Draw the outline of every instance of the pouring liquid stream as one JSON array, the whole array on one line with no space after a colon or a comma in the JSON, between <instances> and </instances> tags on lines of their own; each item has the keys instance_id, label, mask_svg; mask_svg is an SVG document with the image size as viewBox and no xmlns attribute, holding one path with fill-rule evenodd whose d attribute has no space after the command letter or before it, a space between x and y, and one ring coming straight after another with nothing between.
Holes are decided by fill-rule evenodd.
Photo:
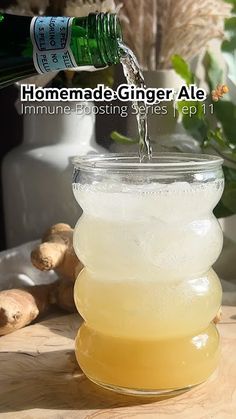
<instances>
[{"instance_id":1,"label":"pouring liquid stream","mask_svg":"<svg viewBox=\"0 0 236 419\"><path fill-rule=\"evenodd\" d=\"M143 101L133 103L137 112L137 119L139 138L139 152L140 162L150 161L152 157L152 150L148 133L148 111L147 104ZM129 85L133 85L139 88L146 88L143 74L139 65L137 59L131 49L122 43L120 43L120 48L122 52L121 63L123 67L124 74Z\"/></svg>"}]
</instances>

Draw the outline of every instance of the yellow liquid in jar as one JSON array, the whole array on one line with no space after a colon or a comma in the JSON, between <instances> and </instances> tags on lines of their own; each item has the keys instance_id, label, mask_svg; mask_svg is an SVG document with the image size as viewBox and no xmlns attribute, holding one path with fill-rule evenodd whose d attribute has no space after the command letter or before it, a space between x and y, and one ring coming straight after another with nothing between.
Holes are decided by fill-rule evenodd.
<instances>
[{"instance_id":1,"label":"yellow liquid in jar","mask_svg":"<svg viewBox=\"0 0 236 419\"><path fill-rule=\"evenodd\" d=\"M160 340L142 340L118 338L104 335L96 332L84 324L80 329L76 341L76 357L81 368L87 376L93 381L99 384L109 386L114 388L145 390L149 391L154 390L168 390L183 389L200 383L204 381L210 376L217 366L219 355L219 337L215 325L211 324L207 329L197 336L176 339Z\"/></svg>"},{"instance_id":2,"label":"yellow liquid in jar","mask_svg":"<svg viewBox=\"0 0 236 419\"><path fill-rule=\"evenodd\" d=\"M90 328L103 334L111 336L138 339L171 339L182 336L193 336L206 329L215 316L221 304L222 290L218 277L212 269L206 274L194 279L174 280L166 276L164 281L146 278L138 279L115 280L110 277L100 277L84 269L80 274L76 282L74 295L77 309Z\"/></svg>"},{"instance_id":3,"label":"yellow liquid in jar","mask_svg":"<svg viewBox=\"0 0 236 419\"><path fill-rule=\"evenodd\" d=\"M205 381L217 366L219 354L219 337L216 327L211 323L221 302L222 291L218 277L212 269L205 275L197 279L183 280L172 280L168 278L163 282L146 280L142 281L118 281L96 277L85 268L80 274L75 284L75 302L85 322L80 329L76 341L76 354L80 367L90 379L98 383L116 388L150 390L172 390L189 387Z\"/></svg>"}]
</instances>

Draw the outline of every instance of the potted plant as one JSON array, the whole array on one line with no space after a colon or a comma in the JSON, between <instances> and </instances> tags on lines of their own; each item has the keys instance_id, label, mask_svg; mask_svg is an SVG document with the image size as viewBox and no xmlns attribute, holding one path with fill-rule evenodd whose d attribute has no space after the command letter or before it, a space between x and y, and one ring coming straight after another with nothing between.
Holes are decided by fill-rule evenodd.
<instances>
[{"instance_id":1,"label":"potted plant","mask_svg":"<svg viewBox=\"0 0 236 419\"><path fill-rule=\"evenodd\" d=\"M171 57L175 54L181 55L192 66L196 63L201 52L212 39L223 39L223 32L224 18L230 14L230 5L222 0L207 1L203 0L129 0L124 2L119 12L122 24L125 41L136 55L143 71L147 87L175 88L176 90L184 83L182 78L173 68ZM178 122L173 110L174 103L162 103L163 111L159 114L149 112L149 130L153 149L156 150L172 136L179 133L183 136L182 126ZM137 131L135 116L130 113L127 123L127 136L135 138ZM188 142L186 135L184 140ZM115 137L121 142L121 138ZM118 6L121 1L117 1ZM175 138L171 139L175 143ZM123 149L118 146L118 150Z\"/></svg>"}]
</instances>

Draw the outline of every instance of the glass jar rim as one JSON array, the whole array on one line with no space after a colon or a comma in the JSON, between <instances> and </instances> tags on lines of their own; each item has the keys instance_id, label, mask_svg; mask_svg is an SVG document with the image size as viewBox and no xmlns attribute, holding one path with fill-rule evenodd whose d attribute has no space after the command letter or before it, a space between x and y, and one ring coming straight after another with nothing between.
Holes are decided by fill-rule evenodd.
<instances>
[{"instance_id":1,"label":"glass jar rim","mask_svg":"<svg viewBox=\"0 0 236 419\"><path fill-rule=\"evenodd\" d=\"M181 153L162 152L158 153L153 153L152 160L143 162L141 162L137 153L115 154L92 154L73 158L72 162L75 168L83 171L94 172L103 171L116 172L153 172L157 173L187 171L185 172L200 171L207 171L217 169L221 167L224 161L222 158L214 155L189 153Z\"/></svg>"}]
</instances>

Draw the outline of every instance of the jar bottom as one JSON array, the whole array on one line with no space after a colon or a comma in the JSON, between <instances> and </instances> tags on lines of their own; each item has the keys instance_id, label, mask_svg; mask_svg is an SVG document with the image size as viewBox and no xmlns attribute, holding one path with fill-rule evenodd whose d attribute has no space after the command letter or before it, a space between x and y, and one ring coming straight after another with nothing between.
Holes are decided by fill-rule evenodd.
<instances>
[{"instance_id":1,"label":"jar bottom","mask_svg":"<svg viewBox=\"0 0 236 419\"><path fill-rule=\"evenodd\" d=\"M138 388L131 389L133 388L125 388L117 386L106 384L99 382L88 376L87 377L88 379L95 384L100 387L106 390L108 390L116 393L121 394L128 396L144 397L148 397L152 398L153 397L157 398L160 397L164 398L173 397L189 391L198 385L203 384L201 383L197 384L183 388L177 389L156 390L136 389Z\"/></svg>"},{"instance_id":2,"label":"jar bottom","mask_svg":"<svg viewBox=\"0 0 236 419\"><path fill-rule=\"evenodd\" d=\"M171 396L187 390L207 380L217 367L219 356L219 337L218 332L214 324L210 324L208 328L196 336L185 337L162 340L154 339L150 341L124 338L104 335L83 324L78 333L76 340L76 358L82 370L89 379L96 384L110 390L129 395L144 396Z\"/></svg>"}]
</instances>

